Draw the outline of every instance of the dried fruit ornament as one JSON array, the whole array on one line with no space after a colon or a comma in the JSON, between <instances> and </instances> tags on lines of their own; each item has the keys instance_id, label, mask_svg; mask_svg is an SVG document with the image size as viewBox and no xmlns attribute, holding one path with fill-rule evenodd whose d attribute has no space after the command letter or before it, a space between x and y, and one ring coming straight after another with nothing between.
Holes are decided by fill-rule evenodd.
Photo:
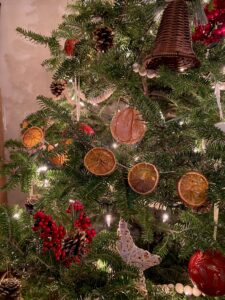
<instances>
[{"instance_id":1,"label":"dried fruit ornament","mask_svg":"<svg viewBox=\"0 0 225 300\"><path fill-rule=\"evenodd\" d=\"M116 166L116 159L112 151L109 150L105 148L97 147L92 149L86 154L86 155L84 159L84 164L87 170L91 173L97 176L105 176L110 174L115 170Z\"/></svg>"}]
</instances>

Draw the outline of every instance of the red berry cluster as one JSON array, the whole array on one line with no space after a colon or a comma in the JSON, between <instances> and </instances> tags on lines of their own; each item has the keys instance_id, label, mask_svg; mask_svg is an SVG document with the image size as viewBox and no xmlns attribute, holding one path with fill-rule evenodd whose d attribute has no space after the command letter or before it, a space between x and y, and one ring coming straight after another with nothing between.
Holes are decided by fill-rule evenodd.
<instances>
[{"instance_id":1,"label":"red berry cluster","mask_svg":"<svg viewBox=\"0 0 225 300\"><path fill-rule=\"evenodd\" d=\"M43 247L42 246L43 253L45 253L49 250L52 250L55 256L56 260L61 260L65 255L65 254L62 248L62 242L66 234L66 229L62 226L57 226L56 222L54 221L50 215L46 215L43 211L38 211L34 216L35 222L32 230L39 233L39 237L42 239L42 243Z\"/></svg>"},{"instance_id":2,"label":"red berry cluster","mask_svg":"<svg viewBox=\"0 0 225 300\"><path fill-rule=\"evenodd\" d=\"M68 234L65 229L62 225L58 226L54 220L53 222L52 216L46 214L42 211L38 211L34 216L35 223L33 227L34 231L39 233L39 237L41 238L42 242L42 246L43 254L50 250L54 253L56 260L61 261L66 265L64 266L70 267L72 263L79 263L81 258L84 254L88 253L89 248L88 246L92 241L96 233L92 226L91 222L89 217L87 217L84 211L84 206L78 199L70 204L66 211L68 213L73 217L73 230ZM71 247L71 249L67 248Z\"/></svg>"},{"instance_id":3,"label":"red berry cluster","mask_svg":"<svg viewBox=\"0 0 225 300\"><path fill-rule=\"evenodd\" d=\"M67 213L69 213L76 212L77 216L77 217L75 220L73 225L75 229L78 229L84 232L86 237L86 241L88 244L92 242L92 239L96 236L96 232L92 227L91 229L92 225L90 218L86 216L85 212L84 211L84 205L78 200L77 200L70 204L70 205L68 209L67 208Z\"/></svg>"},{"instance_id":4,"label":"red berry cluster","mask_svg":"<svg viewBox=\"0 0 225 300\"><path fill-rule=\"evenodd\" d=\"M85 123L80 123L79 129L86 134L91 136L95 134L95 132L92 127Z\"/></svg>"},{"instance_id":5,"label":"red berry cluster","mask_svg":"<svg viewBox=\"0 0 225 300\"><path fill-rule=\"evenodd\" d=\"M78 200L71 200L71 203L67 209L66 212L71 214L73 211L79 212L77 211L83 211L84 209L84 205Z\"/></svg>"},{"instance_id":6,"label":"red berry cluster","mask_svg":"<svg viewBox=\"0 0 225 300\"><path fill-rule=\"evenodd\" d=\"M221 39L225 37L225 1L223 0L212 0L210 4L206 5L205 10L206 15L208 19L208 24L204 25L198 25L195 29L194 34L193 32L192 39L195 41L199 41L205 44L206 45L210 45L210 44L219 42Z\"/></svg>"}]
</instances>

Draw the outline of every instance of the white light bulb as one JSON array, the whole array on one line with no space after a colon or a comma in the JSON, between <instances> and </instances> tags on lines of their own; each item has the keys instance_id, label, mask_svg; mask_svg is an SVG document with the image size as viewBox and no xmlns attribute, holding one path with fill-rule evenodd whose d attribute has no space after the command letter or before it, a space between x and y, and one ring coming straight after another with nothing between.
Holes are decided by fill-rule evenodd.
<instances>
[{"instance_id":1,"label":"white light bulb","mask_svg":"<svg viewBox=\"0 0 225 300\"><path fill-rule=\"evenodd\" d=\"M169 219L169 214L167 213L163 213L162 218L163 223L167 222Z\"/></svg>"},{"instance_id":2,"label":"white light bulb","mask_svg":"<svg viewBox=\"0 0 225 300\"><path fill-rule=\"evenodd\" d=\"M113 149L117 149L119 146L115 141L113 144L112 142L112 147Z\"/></svg>"},{"instance_id":3,"label":"white light bulb","mask_svg":"<svg viewBox=\"0 0 225 300\"><path fill-rule=\"evenodd\" d=\"M50 183L49 185L49 181L50 180L46 179L44 181L44 187L49 187Z\"/></svg>"},{"instance_id":4,"label":"white light bulb","mask_svg":"<svg viewBox=\"0 0 225 300\"><path fill-rule=\"evenodd\" d=\"M112 215L111 214L107 214L105 217L105 220L108 227L110 227L112 222Z\"/></svg>"},{"instance_id":5,"label":"white light bulb","mask_svg":"<svg viewBox=\"0 0 225 300\"><path fill-rule=\"evenodd\" d=\"M49 168L45 165L41 166L37 169L38 176L41 172L46 172L48 169Z\"/></svg>"},{"instance_id":6,"label":"white light bulb","mask_svg":"<svg viewBox=\"0 0 225 300\"><path fill-rule=\"evenodd\" d=\"M15 213L13 216L13 218L17 220L20 219L20 213Z\"/></svg>"}]
</instances>

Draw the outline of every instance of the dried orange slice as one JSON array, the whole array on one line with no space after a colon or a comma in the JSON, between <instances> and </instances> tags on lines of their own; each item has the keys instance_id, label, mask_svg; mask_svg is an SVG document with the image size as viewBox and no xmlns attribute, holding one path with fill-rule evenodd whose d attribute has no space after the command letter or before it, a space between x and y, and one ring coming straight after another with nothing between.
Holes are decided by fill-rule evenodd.
<instances>
[{"instance_id":1,"label":"dried orange slice","mask_svg":"<svg viewBox=\"0 0 225 300\"><path fill-rule=\"evenodd\" d=\"M128 173L128 182L133 191L140 194L145 195L150 193L154 191L158 183L159 179L159 173L157 169L153 164L147 163L138 163L131 168Z\"/></svg>"},{"instance_id":2,"label":"dried orange slice","mask_svg":"<svg viewBox=\"0 0 225 300\"><path fill-rule=\"evenodd\" d=\"M146 130L146 126L139 111L133 108L129 107L128 107L117 113L116 114L113 118L110 126L112 137L118 142L122 144L135 144L139 142L143 139Z\"/></svg>"},{"instance_id":3,"label":"dried orange slice","mask_svg":"<svg viewBox=\"0 0 225 300\"><path fill-rule=\"evenodd\" d=\"M113 152L107 149L99 147L96 147L89 151L86 155L84 159L84 164L87 170L91 173L97 176L103 176L111 174L115 169L116 165L116 160L114 155Z\"/></svg>"},{"instance_id":4,"label":"dried orange slice","mask_svg":"<svg viewBox=\"0 0 225 300\"><path fill-rule=\"evenodd\" d=\"M31 148L37 145L41 142L42 142L43 138L44 138L44 134L42 129L38 127L30 127L32 128L28 128L24 133L22 137L22 141L24 146L28 148Z\"/></svg>"},{"instance_id":5,"label":"dried orange slice","mask_svg":"<svg viewBox=\"0 0 225 300\"><path fill-rule=\"evenodd\" d=\"M178 193L183 202L189 206L194 207L199 207L206 203L207 199L208 184L208 180L201 174L197 172L188 172L181 177L178 183Z\"/></svg>"}]
</instances>

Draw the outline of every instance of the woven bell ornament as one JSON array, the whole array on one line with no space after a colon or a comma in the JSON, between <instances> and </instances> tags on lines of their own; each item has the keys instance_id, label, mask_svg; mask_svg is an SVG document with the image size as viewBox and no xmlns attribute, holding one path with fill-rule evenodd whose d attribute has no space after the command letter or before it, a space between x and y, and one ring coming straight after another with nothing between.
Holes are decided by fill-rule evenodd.
<instances>
[{"instance_id":1,"label":"woven bell ornament","mask_svg":"<svg viewBox=\"0 0 225 300\"><path fill-rule=\"evenodd\" d=\"M183 72L190 68L200 67L200 63L195 54L192 48L192 44L190 31L188 9L187 5L185 0L174 0L168 4L164 11L157 35L154 47L150 55L147 56L144 61L144 65L147 70L155 70L161 65L165 65L174 70L179 72Z\"/></svg>"}]
</instances>

